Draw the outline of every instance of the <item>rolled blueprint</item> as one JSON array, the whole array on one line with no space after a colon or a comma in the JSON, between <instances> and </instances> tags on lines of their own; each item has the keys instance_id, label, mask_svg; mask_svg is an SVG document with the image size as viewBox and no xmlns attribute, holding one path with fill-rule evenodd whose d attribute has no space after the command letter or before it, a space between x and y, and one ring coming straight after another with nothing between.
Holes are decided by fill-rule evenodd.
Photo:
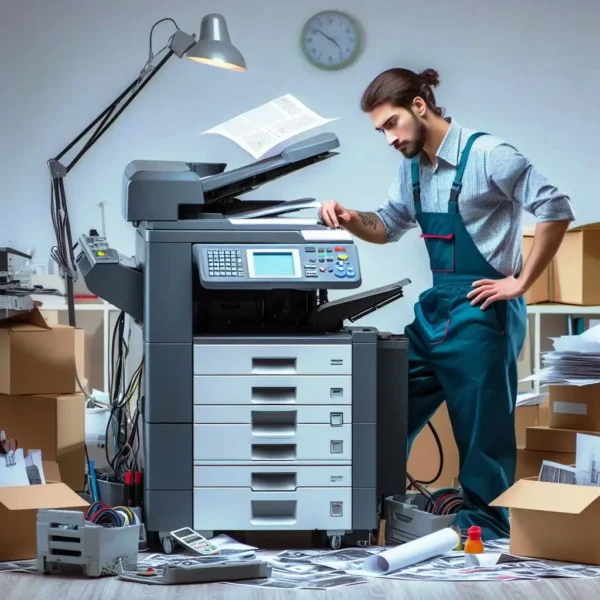
<instances>
[{"instance_id":1,"label":"rolled blueprint","mask_svg":"<svg viewBox=\"0 0 600 600\"><path fill-rule=\"evenodd\" d=\"M447 528L398 546L366 559L360 572L364 576L379 576L388 574L403 568L409 567L426 560L439 556L456 548L460 541L458 533L451 528Z\"/></svg>"}]
</instances>

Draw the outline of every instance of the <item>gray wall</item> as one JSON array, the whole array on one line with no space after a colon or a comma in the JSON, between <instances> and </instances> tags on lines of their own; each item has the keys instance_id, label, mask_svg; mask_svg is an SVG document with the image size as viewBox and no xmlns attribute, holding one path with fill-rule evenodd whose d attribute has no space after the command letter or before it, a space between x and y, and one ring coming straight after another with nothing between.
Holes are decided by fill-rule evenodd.
<instances>
[{"instance_id":1,"label":"gray wall","mask_svg":"<svg viewBox=\"0 0 600 600\"><path fill-rule=\"evenodd\" d=\"M389 149L359 109L359 97L370 80L383 69L399 65L417 69L438 68L443 81L437 98L460 123L494 133L513 142L574 199L579 223L600 220L595 186L600 125L595 106L600 93L600 38L597 34L600 14L598 0L506 0L492 3L473 0L416 2L305 1L177 0L85 0L4 0L0 7L0 189L0 242L34 249L44 261L53 242L47 162L134 79L147 58L149 29L157 19L171 15L186 32L197 32L203 14L220 11L227 17L234 42L245 55L250 69L242 75L175 59L157 76L111 130L79 164L66 180L74 234L101 227L99 203L105 202L107 233L112 244L127 253L133 253L133 231L120 217L121 173L131 159L225 160L233 168L251 159L231 142L214 136L196 137L201 131L289 91L325 117L341 117L328 127L340 137L342 156L274 183L253 195L262 198L315 196L319 199L335 198L352 207L371 210L384 198L400 155ZM429 284L425 251L415 230L391 248L361 245L365 289L408 276L414 281L404 300L366 318L364 323L398 331L412 318L412 305L418 293ZM303 24L313 13L328 7L345 9L360 20L365 31L366 51L357 64L339 73L324 73L307 64L299 49L299 35ZM174 30L169 23L155 29L155 48L161 47Z\"/></svg>"}]
</instances>

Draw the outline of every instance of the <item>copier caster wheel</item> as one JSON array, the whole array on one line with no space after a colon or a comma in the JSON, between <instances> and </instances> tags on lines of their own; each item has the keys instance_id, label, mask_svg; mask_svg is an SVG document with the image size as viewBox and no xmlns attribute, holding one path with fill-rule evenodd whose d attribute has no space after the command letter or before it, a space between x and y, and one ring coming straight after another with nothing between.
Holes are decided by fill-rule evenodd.
<instances>
[{"instance_id":1,"label":"copier caster wheel","mask_svg":"<svg viewBox=\"0 0 600 600\"><path fill-rule=\"evenodd\" d=\"M162 537L161 541L163 552L168 555L169 555L173 553L175 549L175 542L172 537L168 536L164 536L166 537Z\"/></svg>"},{"instance_id":2,"label":"copier caster wheel","mask_svg":"<svg viewBox=\"0 0 600 600\"><path fill-rule=\"evenodd\" d=\"M333 550L337 550L340 549L341 545L341 536L339 535L332 535L334 536L330 536L329 541L330 546Z\"/></svg>"}]
</instances>

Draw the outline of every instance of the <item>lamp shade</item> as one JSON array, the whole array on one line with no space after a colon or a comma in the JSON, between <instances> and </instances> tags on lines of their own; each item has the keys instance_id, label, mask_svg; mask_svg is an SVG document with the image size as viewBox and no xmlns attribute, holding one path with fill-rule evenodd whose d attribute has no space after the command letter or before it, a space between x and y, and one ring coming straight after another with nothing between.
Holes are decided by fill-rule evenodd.
<instances>
[{"instance_id":1,"label":"lamp shade","mask_svg":"<svg viewBox=\"0 0 600 600\"><path fill-rule=\"evenodd\" d=\"M191 59L199 62L223 68L240 71L246 71L246 66L245 59L239 51L231 42L226 21L222 15L218 14L209 14L202 19L200 33L198 41L187 51L186 56Z\"/></svg>"}]
</instances>

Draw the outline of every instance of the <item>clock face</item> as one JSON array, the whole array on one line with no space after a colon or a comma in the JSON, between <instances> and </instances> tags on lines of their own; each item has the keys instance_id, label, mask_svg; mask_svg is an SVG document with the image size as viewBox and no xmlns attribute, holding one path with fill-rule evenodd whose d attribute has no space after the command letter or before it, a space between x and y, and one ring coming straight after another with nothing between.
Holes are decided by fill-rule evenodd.
<instances>
[{"instance_id":1,"label":"clock face","mask_svg":"<svg viewBox=\"0 0 600 600\"><path fill-rule=\"evenodd\" d=\"M317 67L329 70L340 69L350 64L357 58L360 47L358 26L350 16L337 11L324 11L313 16L304 26L301 37L301 43L303 51L310 62Z\"/></svg>"}]
</instances>

